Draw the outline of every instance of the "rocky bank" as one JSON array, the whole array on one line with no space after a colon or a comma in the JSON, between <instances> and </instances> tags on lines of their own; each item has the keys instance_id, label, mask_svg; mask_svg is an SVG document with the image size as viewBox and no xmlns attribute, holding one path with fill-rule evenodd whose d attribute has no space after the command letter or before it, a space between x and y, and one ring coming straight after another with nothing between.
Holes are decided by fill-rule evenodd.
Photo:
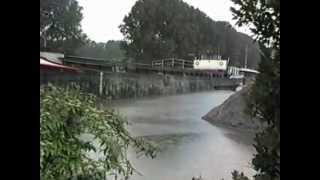
<instances>
[{"instance_id":1,"label":"rocky bank","mask_svg":"<svg viewBox=\"0 0 320 180\"><path fill-rule=\"evenodd\" d=\"M204 116L201 118L213 124L218 125L222 125L228 127L233 127L238 129L249 130L258 130L261 125L257 119L254 119L250 117L244 112L246 105L245 98L248 94L250 86L246 86L241 90L237 92L236 92L220 105L214 108Z\"/></svg>"}]
</instances>

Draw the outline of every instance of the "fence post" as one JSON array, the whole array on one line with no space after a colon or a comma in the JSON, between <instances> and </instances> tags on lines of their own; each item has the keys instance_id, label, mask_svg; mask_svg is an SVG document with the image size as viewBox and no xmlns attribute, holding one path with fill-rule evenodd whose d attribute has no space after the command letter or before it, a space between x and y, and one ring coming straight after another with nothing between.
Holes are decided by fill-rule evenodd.
<instances>
[{"instance_id":1,"label":"fence post","mask_svg":"<svg viewBox=\"0 0 320 180\"><path fill-rule=\"evenodd\" d=\"M101 96L102 95L103 85L103 73L104 75L103 71L100 71L100 76L99 89L99 95Z\"/></svg>"},{"instance_id":2,"label":"fence post","mask_svg":"<svg viewBox=\"0 0 320 180\"><path fill-rule=\"evenodd\" d=\"M182 69L184 69L185 64L185 60L182 60Z\"/></svg>"}]
</instances>

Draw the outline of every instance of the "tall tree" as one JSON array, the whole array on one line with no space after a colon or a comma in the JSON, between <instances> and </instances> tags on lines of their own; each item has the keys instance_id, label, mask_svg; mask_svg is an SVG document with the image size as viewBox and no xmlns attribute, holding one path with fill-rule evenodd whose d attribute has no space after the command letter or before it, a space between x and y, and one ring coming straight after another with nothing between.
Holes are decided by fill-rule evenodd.
<instances>
[{"instance_id":1,"label":"tall tree","mask_svg":"<svg viewBox=\"0 0 320 180\"><path fill-rule=\"evenodd\" d=\"M218 53L225 58L230 58L230 63L237 66L241 55L244 54L243 47L238 46L241 44L252 44L251 39L248 35L240 39L241 34L236 31L228 22L215 22L200 10L195 8L180 0L138 0L132 8L130 13L124 17L123 24L120 25L120 31L125 35L126 43L123 47L128 55L139 61L150 63L151 60L156 59L172 57L181 58L187 58L191 54L198 58L202 55L211 56ZM250 64L256 66L257 63L250 63L255 61L259 61L260 57L253 59L251 53L248 57ZM256 43L250 46L252 52L257 52L259 48Z\"/></svg>"},{"instance_id":2,"label":"tall tree","mask_svg":"<svg viewBox=\"0 0 320 180\"><path fill-rule=\"evenodd\" d=\"M266 46L261 53L262 60L259 67L260 74L258 75L250 93L250 97L248 103L248 109L252 116L254 116L267 124L267 126L263 131L256 134L255 141L255 146L257 153L252 161L255 169L258 173L254 176L256 180L276 180L280 179L280 0L232 0L239 8L231 8L235 18L240 26L244 24L251 26L251 30L255 35L256 40L261 43L261 47Z\"/></svg>"},{"instance_id":3,"label":"tall tree","mask_svg":"<svg viewBox=\"0 0 320 180\"><path fill-rule=\"evenodd\" d=\"M40 50L54 51L63 52L71 52L81 44L86 38L86 37L82 32L80 23L82 19L82 15L81 11L82 9L76 0L40 0Z\"/></svg>"}]
</instances>

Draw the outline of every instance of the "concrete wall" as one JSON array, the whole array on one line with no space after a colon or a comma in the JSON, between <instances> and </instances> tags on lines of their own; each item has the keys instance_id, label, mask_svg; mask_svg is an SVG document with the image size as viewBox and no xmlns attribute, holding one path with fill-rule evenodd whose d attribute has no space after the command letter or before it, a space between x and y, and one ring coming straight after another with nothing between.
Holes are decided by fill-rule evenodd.
<instances>
[{"instance_id":1,"label":"concrete wall","mask_svg":"<svg viewBox=\"0 0 320 180\"><path fill-rule=\"evenodd\" d=\"M45 74L40 75L40 85L44 85L49 82L55 85L67 87L72 84L76 84L86 91L99 95L104 98L109 99L121 99L136 98L150 96L160 96L178 94L211 90L218 88L232 88L238 82L225 78L215 78L211 79L191 76L180 76L164 75L152 73L148 74L128 73L108 73L104 72L102 82L102 89L99 88L100 82L100 74L96 71L91 73L83 73L76 76L74 75L57 73ZM98 91L102 90L102 93Z\"/></svg>"}]
</instances>

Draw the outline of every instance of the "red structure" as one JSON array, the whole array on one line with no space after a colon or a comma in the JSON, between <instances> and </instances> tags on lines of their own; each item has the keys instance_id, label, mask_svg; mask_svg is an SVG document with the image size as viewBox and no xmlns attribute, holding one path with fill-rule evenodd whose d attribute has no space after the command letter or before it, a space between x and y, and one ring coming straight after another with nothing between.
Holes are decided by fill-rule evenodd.
<instances>
[{"instance_id":1,"label":"red structure","mask_svg":"<svg viewBox=\"0 0 320 180\"><path fill-rule=\"evenodd\" d=\"M79 73L80 71L80 69L72 67L66 66L59 64L53 63L42 57L40 57L40 72L44 73L47 72L58 72L75 73Z\"/></svg>"}]
</instances>

